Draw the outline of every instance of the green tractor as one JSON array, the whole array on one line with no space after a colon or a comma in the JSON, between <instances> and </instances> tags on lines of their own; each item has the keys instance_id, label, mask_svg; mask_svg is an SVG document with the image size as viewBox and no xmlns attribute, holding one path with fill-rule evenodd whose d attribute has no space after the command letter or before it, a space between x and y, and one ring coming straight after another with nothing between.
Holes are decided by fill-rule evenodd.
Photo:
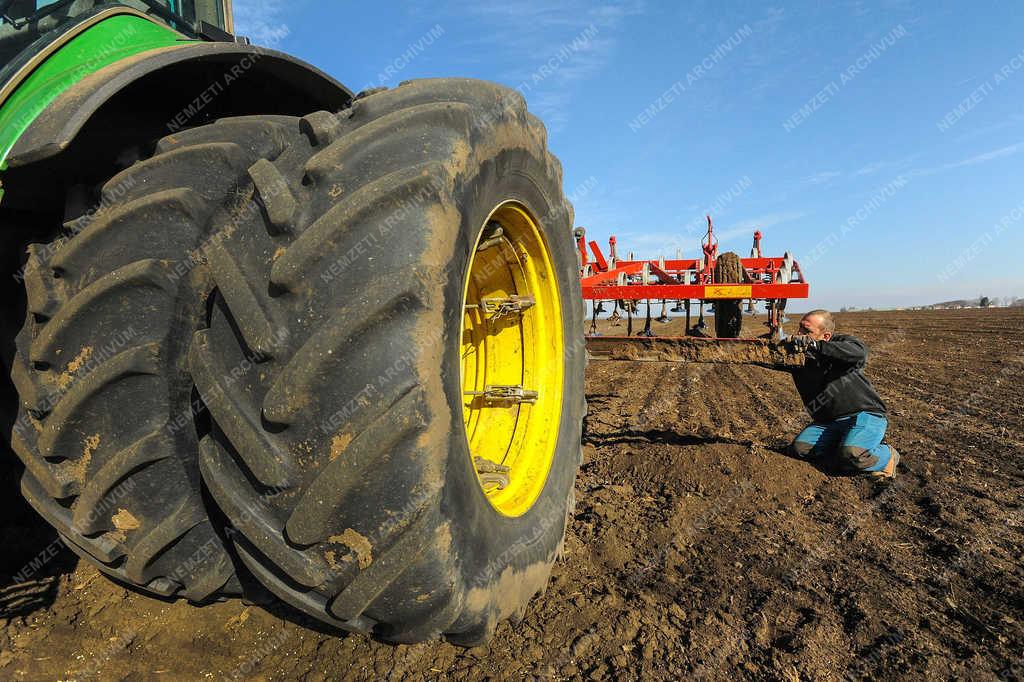
<instances>
[{"instance_id":1,"label":"green tractor","mask_svg":"<svg viewBox=\"0 0 1024 682\"><path fill-rule=\"evenodd\" d=\"M356 94L308 64L233 36L230 3L211 0L144 0L120 2L0 0L0 167L3 240L2 355L18 404L8 423L12 448L24 465L21 492L74 552L119 582L156 595L199 603L254 591L338 628L403 643L443 636L466 645L487 641L501 619L520 617L529 599L545 586L571 517L584 409L582 308L570 205L563 195L560 164L548 151L544 125L528 112L520 93L491 83L460 79L422 80Z\"/></svg>"}]
</instances>

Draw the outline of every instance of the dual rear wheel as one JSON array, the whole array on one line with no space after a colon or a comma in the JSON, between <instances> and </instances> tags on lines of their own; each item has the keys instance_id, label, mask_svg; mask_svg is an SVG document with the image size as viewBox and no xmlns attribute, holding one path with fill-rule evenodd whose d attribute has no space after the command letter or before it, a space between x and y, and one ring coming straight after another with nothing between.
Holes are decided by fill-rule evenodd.
<instances>
[{"instance_id":1,"label":"dual rear wheel","mask_svg":"<svg viewBox=\"0 0 1024 682\"><path fill-rule=\"evenodd\" d=\"M331 625L410 643L443 634L460 643L480 643L543 587L563 541L579 461L583 395L582 306L571 226L573 212L562 194L560 166L547 150L544 129L514 91L475 80L416 81L359 99L341 114L228 119L165 137L150 155L103 185L104 209L65 237L32 248L26 279L29 308L13 374L22 402L13 445L26 466L22 490L74 550L117 579L155 593L200 601L242 589L239 576L252 576L288 604Z\"/></svg>"}]
</instances>

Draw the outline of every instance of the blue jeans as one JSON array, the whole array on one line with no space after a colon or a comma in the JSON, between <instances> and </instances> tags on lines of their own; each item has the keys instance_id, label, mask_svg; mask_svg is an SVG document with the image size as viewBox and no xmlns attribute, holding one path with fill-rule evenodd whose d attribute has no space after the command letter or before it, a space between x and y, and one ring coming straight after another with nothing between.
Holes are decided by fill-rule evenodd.
<instances>
[{"instance_id":1,"label":"blue jeans","mask_svg":"<svg viewBox=\"0 0 1024 682\"><path fill-rule=\"evenodd\" d=\"M791 452L802 459L815 460L825 457L837 457L841 463L854 472L869 472L883 470L891 458L891 451L883 441L887 426L887 418L868 412L860 412L831 422L816 422L809 425L799 434L790 446Z\"/></svg>"}]
</instances>

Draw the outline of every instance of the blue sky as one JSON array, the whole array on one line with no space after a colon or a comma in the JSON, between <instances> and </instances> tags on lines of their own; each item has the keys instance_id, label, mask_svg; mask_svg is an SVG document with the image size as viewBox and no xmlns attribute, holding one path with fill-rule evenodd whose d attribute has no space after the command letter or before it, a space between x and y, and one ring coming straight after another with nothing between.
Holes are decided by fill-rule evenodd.
<instances>
[{"instance_id":1,"label":"blue sky","mask_svg":"<svg viewBox=\"0 0 1024 682\"><path fill-rule=\"evenodd\" d=\"M639 256L696 257L704 212L710 207L723 249L749 253L752 230L763 230L766 256L791 250L811 283L811 306L908 306L964 297L1024 295L1024 13L1013 2L810 2L770 5L754 2L663 2L636 0L608 3L513 0L466 2L331 3L310 1L235 0L237 31L311 62L355 90L419 77L462 76L487 79L522 89L530 107L548 125L550 145L565 167L565 188L576 206L576 222L604 245L610 233Z\"/></svg>"}]
</instances>

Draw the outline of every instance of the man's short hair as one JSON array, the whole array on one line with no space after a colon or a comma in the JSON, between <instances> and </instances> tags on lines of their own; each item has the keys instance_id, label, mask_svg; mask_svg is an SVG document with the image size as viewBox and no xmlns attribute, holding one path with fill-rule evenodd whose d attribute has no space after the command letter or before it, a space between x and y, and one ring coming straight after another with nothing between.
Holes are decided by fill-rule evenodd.
<instances>
[{"instance_id":1,"label":"man's short hair","mask_svg":"<svg viewBox=\"0 0 1024 682\"><path fill-rule=\"evenodd\" d=\"M829 311L822 309L818 309L807 312L804 316L805 318L811 316L818 316L821 318L824 331L830 332L834 332L836 327L834 319L832 315Z\"/></svg>"}]
</instances>

